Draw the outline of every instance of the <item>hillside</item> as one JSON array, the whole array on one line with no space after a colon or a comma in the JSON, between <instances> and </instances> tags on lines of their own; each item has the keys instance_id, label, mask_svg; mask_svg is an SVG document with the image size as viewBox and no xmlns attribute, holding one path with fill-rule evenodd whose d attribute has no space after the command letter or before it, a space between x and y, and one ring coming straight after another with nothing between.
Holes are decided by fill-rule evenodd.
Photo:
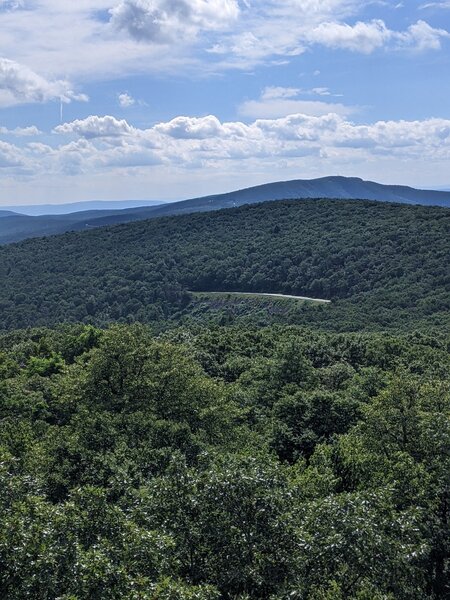
<instances>
[{"instance_id":1,"label":"hillside","mask_svg":"<svg viewBox=\"0 0 450 600\"><path fill-rule=\"evenodd\" d=\"M403 186L387 186L356 178L334 177L327 177L322 179L278 182L236 191L229 193L162 204L151 206L141 206L119 210L86 210L70 214L55 214L59 212L66 212L70 206L79 208L86 204L92 207L100 208L102 203L82 203L71 205L47 205L49 215L13 217L0 221L0 245L28 238L61 233L68 231L81 231L93 228L165 216L213 211L255 203L278 200L318 198L368 200L395 202L409 204L434 205L450 207L450 192L425 191ZM22 207L25 213L32 207ZM114 203L110 203L110 207L114 207Z\"/></svg>"},{"instance_id":2,"label":"hillside","mask_svg":"<svg viewBox=\"0 0 450 600\"><path fill-rule=\"evenodd\" d=\"M104 324L113 321L157 321L189 309L191 298L186 290L283 293L332 300L331 305L319 306L299 305L290 317L291 322L316 324L321 327L343 330L405 328L414 326L444 328L449 327L450 289L450 212L445 208L401 205L362 201L307 200L264 203L211 213L165 218L28 241L0 248L0 328L6 329L71 321L80 321Z\"/></svg>"}]
</instances>

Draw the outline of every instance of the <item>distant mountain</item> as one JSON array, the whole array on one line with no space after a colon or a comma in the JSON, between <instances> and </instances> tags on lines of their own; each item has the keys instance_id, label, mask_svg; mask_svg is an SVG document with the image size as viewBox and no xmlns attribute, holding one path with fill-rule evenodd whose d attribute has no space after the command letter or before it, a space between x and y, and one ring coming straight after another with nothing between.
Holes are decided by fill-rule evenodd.
<instances>
[{"instance_id":1,"label":"distant mountain","mask_svg":"<svg viewBox=\"0 0 450 600\"><path fill-rule=\"evenodd\" d=\"M0 218L5 217L13 216L17 216L17 213L9 210L0 210Z\"/></svg>"},{"instance_id":2,"label":"distant mountain","mask_svg":"<svg viewBox=\"0 0 450 600\"><path fill-rule=\"evenodd\" d=\"M107 210L75 212L65 215L51 215L31 216L11 213L0 219L0 244L6 244L22 240L27 238L38 237L60 234L69 231L76 231L85 230L103 225L121 223L136 220L147 217L141 217L133 218L133 214L128 214L129 210L133 211L138 209L129 209L127 210L107 211ZM143 210L152 210L149 208Z\"/></svg>"},{"instance_id":3,"label":"distant mountain","mask_svg":"<svg viewBox=\"0 0 450 600\"><path fill-rule=\"evenodd\" d=\"M322 198L335 199L354 199L369 200L450 207L450 192L421 190L405 186L385 185L363 180L359 178L349 178L337 176L333 176L311 180L299 180L271 183L224 194L210 196L168 204L157 208L152 211L152 216L156 216L214 210L247 204L274 200L291 199Z\"/></svg>"},{"instance_id":4,"label":"distant mountain","mask_svg":"<svg viewBox=\"0 0 450 600\"><path fill-rule=\"evenodd\" d=\"M13 212L31 216L50 215L64 215L79 212L84 212L94 210L120 210L141 207L150 207L165 204L161 201L141 200L129 200L125 201L89 201L64 204L22 205L24 206L7 206L3 208L9 211L15 211Z\"/></svg>"},{"instance_id":5,"label":"distant mountain","mask_svg":"<svg viewBox=\"0 0 450 600\"><path fill-rule=\"evenodd\" d=\"M344 199L367 200L450 207L450 192L421 190L405 186L396 186L384 185L356 178L335 176L311 180L296 180L271 183L223 194L215 195L169 203L150 209L135 209L127 211L123 221L119 221L120 215L116 214L99 220L97 226L150 218L198 212L205 212L255 203L275 200L310 199L314 198L329 199ZM91 225L96 223L92 220Z\"/></svg>"},{"instance_id":6,"label":"distant mountain","mask_svg":"<svg viewBox=\"0 0 450 600\"><path fill-rule=\"evenodd\" d=\"M61 233L68 231L78 231L105 226L160 217L199 212L207 212L250 204L276 200L308 199L317 198L342 200L346 199L359 200L368 200L450 207L450 192L416 189L412 187L384 185L356 178L348 178L335 176L311 180L298 180L272 183L218 195L214 195L176 202L116 210L90 210L61 215L26 216L22 215L6 216L0 220L0 244L9 243L31 237L36 237ZM78 207L87 203L77 203ZM17 206L17 210L24 209Z\"/></svg>"}]
</instances>

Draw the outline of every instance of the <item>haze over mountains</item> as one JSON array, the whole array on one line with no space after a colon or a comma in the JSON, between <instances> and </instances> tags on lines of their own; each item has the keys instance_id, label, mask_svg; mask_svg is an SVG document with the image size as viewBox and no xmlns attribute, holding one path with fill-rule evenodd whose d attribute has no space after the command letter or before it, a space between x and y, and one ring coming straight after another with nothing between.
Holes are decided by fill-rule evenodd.
<instances>
[{"instance_id":1,"label":"haze over mountains","mask_svg":"<svg viewBox=\"0 0 450 600\"><path fill-rule=\"evenodd\" d=\"M31 237L37 237L56 234L74 230L79 231L109 225L124 223L152 218L198 212L206 212L249 204L276 200L309 199L313 198L369 200L450 207L450 192L417 189L405 186L391 185L384 185L356 178L333 176L312 180L298 180L271 183L228 193L168 203L160 203L155 201L101 202L84 202L62 205L48 205L21 207L15 209L18 213L22 210L33 211L36 216L8 212L11 207L0 211L0 243L5 244ZM53 214L41 214L47 210L54 210ZM114 210L118 206L122 209Z\"/></svg>"},{"instance_id":2,"label":"haze over mountains","mask_svg":"<svg viewBox=\"0 0 450 600\"><path fill-rule=\"evenodd\" d=\"M84 201L71 203L57 204L17 205L19 206L6 206L0 210L0 217L2 212L12 212L12 213L30 216L53 215L64 215L82 211L101 210L111 211L112 210L121 210L145 206L149 207L164 204L162 201L150 200L144 200L106 201Z\"/></svg>"}]
</instances>

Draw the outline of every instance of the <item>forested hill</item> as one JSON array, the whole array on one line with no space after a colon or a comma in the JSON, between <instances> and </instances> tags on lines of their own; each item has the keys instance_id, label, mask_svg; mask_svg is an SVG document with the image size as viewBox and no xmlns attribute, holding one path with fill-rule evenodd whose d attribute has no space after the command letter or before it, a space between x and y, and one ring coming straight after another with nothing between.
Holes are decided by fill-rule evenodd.
<instances>
[{"instance_id":1,"label":"forested hill","mask_svg":"<svg viewBox=\"0 0 450 600\"><path fill-rule=\"evenodd\" d=\"M285 293L331 299L332 305L324 307L300 306L293 318L295 322L317 323L321 326L344 330L421 326L448 327L450 302L450 210L436 207L409 206L361 201L308 200L303 202L285 201L251 205L228 210L152 220L54 237L30 240L0 249L0 328L5 329L65 322L153 321L165 318L189 304L188 290L223 290Z\"/></svg>"}]
</instances>

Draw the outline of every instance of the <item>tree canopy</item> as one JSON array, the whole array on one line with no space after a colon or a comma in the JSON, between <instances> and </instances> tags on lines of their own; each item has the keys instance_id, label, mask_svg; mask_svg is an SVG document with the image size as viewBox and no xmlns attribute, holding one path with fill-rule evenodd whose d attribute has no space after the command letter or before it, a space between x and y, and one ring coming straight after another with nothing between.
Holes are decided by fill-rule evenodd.
<instances>
[{"instance_id":1,"label":"tree canopy","mask_svg":"<svg viewBox=\"0 0 450 600\"><path fill-rule=\"evenodd\" d=\"M28 241L0 248L0 329L47 325L63 322L84 322L103 326L111 322L156 322L181 313L195 314L197 308L188 290L275 292L331 299L331 306L294 305L281 316L286 323L311 324L323 328L343 331L369 329L441 328L449 325L450 292L449 263L450 213L446 208L399 205L359 201L306 200L265 203L212 213L166 218ZM247 305L247 313L254 313L254 304ZM272 320L266 310L263 321Z\"/></svg>"},{"instance_id":2,"label":"tree canopy","mask_svg":"<svg viewBox=\"0 0 450 600\"><path fill-rule=\"evenodd\" d=\"M442 599L449 597L449 483L450 339L424 335L328 334L296 327L252 328L248 327L178 328L156 336L143 325L116 325L106 330L80 325L12 332L0 338L0 596L9 600L29 598L178 600L391 599L399 600Z\"/></svg>"}]
</instances>

